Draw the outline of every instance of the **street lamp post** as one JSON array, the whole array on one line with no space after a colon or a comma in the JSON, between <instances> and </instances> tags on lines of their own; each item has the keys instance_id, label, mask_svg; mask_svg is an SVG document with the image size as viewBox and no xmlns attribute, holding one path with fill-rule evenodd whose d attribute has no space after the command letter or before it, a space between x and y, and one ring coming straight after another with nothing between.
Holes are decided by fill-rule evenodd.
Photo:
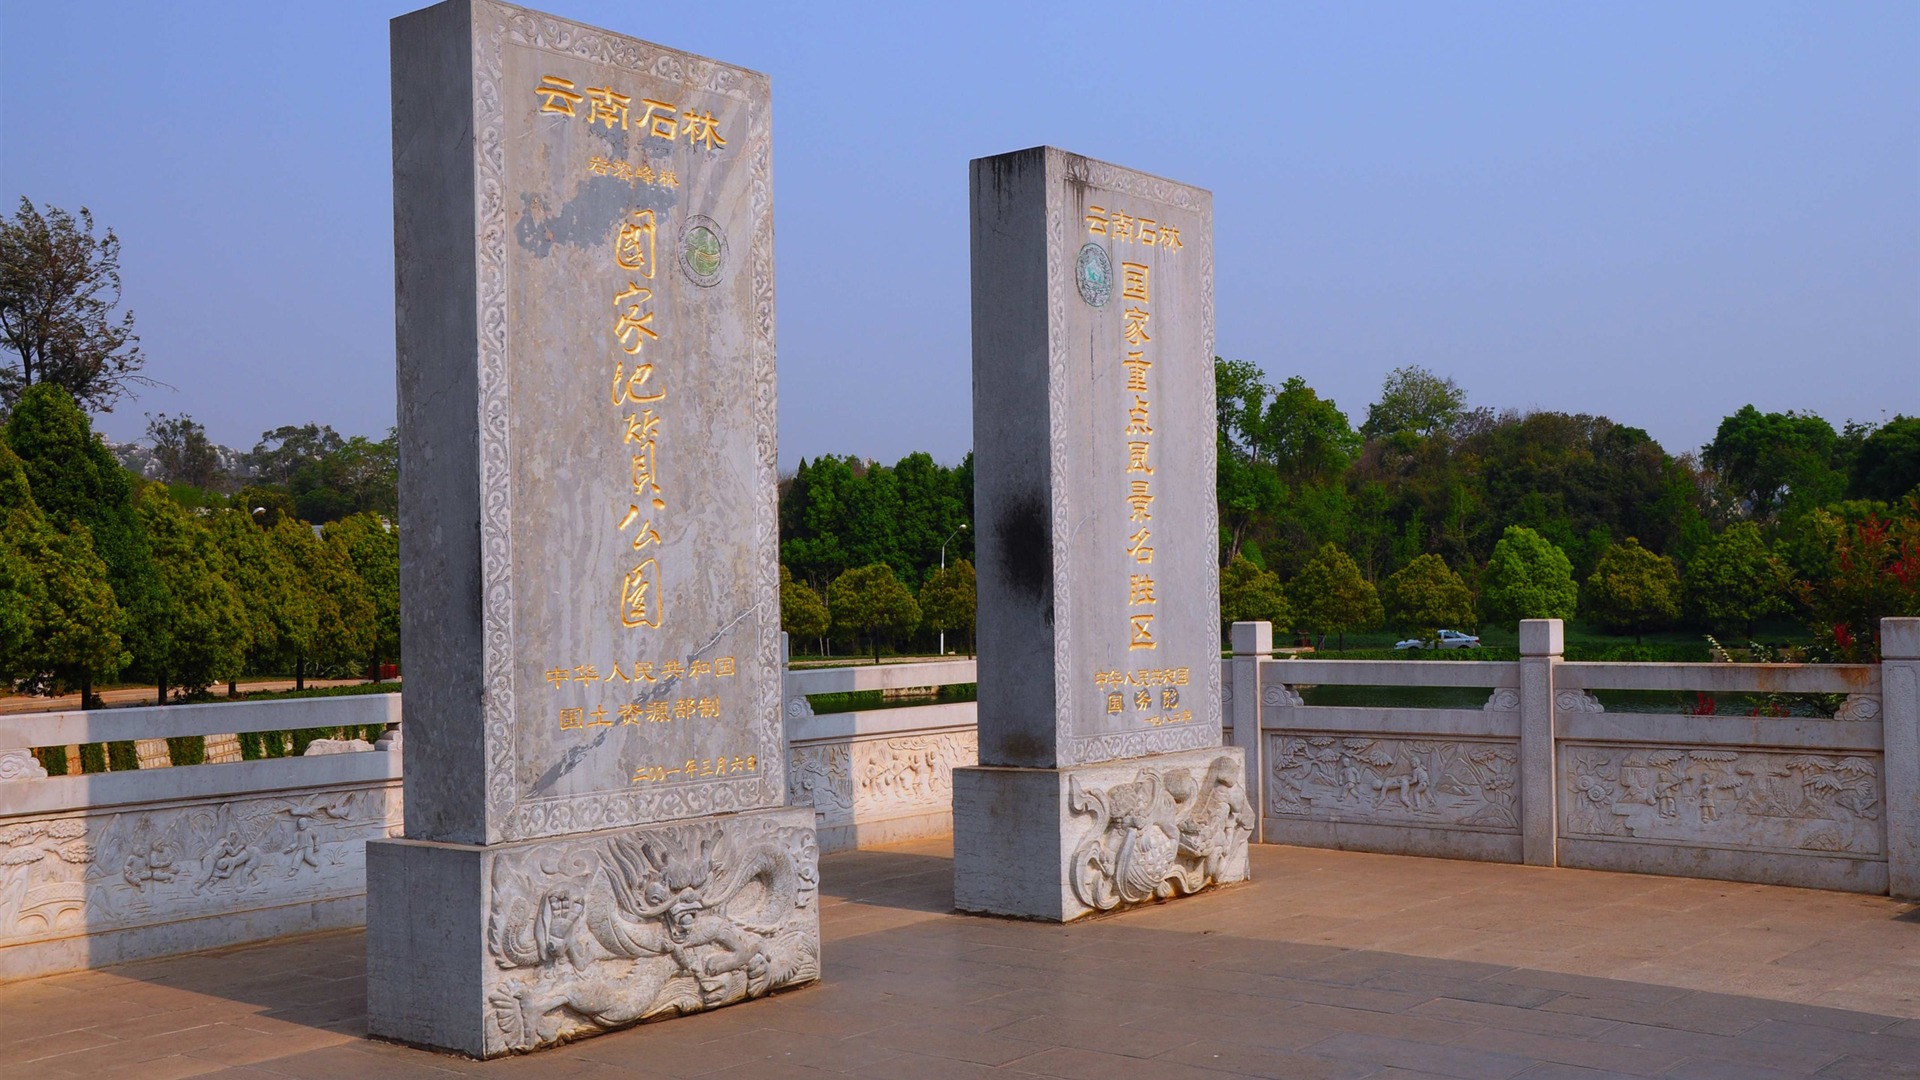
<instances>
[{"instance_id":1,"label":"street lamp post","mask_svg":"<svg viewBox=\"0 0 1920 1080\"><path fill-rule=\"evenodd\" d=\"M940 568L943 572L946 567L946 546L959 532L967 530L968 526L963 521L943 542L941 547ZM940 654L943 658L947 655L944 645L944 629L939 632L939 646Z\"/></svg>"}]
</instances>

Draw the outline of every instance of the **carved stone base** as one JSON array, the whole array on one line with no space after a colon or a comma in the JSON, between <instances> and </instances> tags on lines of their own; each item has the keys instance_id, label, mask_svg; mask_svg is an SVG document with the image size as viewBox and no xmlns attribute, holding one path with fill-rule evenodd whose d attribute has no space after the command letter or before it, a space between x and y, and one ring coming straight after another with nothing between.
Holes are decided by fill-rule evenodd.
<instances>
[{"instance_id":1,"label":"carved stone base","mask_svg":"<svg viewBox=\"0 0 1920 1080\"><path fill-rule=\"evenodd\" d=\"M820 970L818 860L812 808L802 807L740 813L485 847L403 840L368 843L368 1011L371 1036L486 1058L543 1047L646 1021L724 1006L816 980Z\"/></svg>"},{"instance_id":2,"label":"carved stone base","mask_svg":"<svg viewBox=\"0 0 1920 1080\"><path fill-rule=\"evenodd\" d=\"M1058 770L979 767L954 769L955 907L964 911L1066 923L1090 914L1191 894L1212 886L1246 880L1255 810L1247 796L1243 752L1235 746L1140 757Z\"/></svg>"}]
</instances>

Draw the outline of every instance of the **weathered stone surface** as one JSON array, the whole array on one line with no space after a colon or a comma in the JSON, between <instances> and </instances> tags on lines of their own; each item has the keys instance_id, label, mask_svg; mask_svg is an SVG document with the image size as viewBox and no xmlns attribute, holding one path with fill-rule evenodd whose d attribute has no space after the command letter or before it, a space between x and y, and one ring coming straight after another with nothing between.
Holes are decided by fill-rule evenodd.
<instances>
[{"instance_id":1,"label":"weathered stone surface","mask_svg":"<svg viewBox=\"0 0 1920 1080\"><path fill-rule=\"evenodd\" d=\"M1057 921L1183 895L1247 878L1247 848L1256 821L1244 782L1244 760L1238 747L1216 747L1063 769L960 768L955 770L955 906L960 910Z\"/></svg>"},{"instance_id":2,"label":"weathered stone surface","mask_svg":"<svg viewBox=\"0 0 1920 1080\"><path fill-rule=\"evenodd\" d=\"M1048 148L1038 148L972 162L972 249L977 548L979 556L980 759L984 764L1045 769L1219 744L1221 733L1213 374L1212 209L1208 192Z\"/></svg>"},{"instance_id":3,"label":"weathered stone surface","mask_svg":"<svg viewBox=\"0 0 1920 1080\"><path fill-rule=\"evenodd\" d=\"M830 851L951 834L954 769L976 764L976 733L971 728L935 730L887 737L824 741L792 745L788 751L789 788L793 805L814 807L821 850Z\"/></svg>"},{"instance_id":4,"label":"weathered stone surface","mask_svg":"<svg viewBox=\"0 0 1920 1080\"><path fill-rule=\"evenodd\" d=\"M817 979L820 959L817 859L811 809L793 808L723 815L564 837L486 846L400 840L369 844L368 946L370 1035L487 1057L532 1049L640 1022L719 1007Z\"/></svg>"},{"instance_id":5,"label":"weathered stone surface","mask_svg":"<svg viewBox=\"0 0 1920 1080\"><path fill-rule=\"evenodd\" d=\"M356 924L364 917L365 843L398 832L400 817L400 784L390 782L201 799L179 798L153 803L18 817L0 821L0 980L28 977Z\"/></svg>"},{"instance_id":6,"label":"weathered stone surface","mask_svg":"<svg viewBox=\"0 0 1920 1080\"><path fill-rule=\"evenodd\" d=\"M1751 751L1728 748L1564 744L1560 747L1563 835L1571 836L1776 853L1852 857L1878 861L1885 859L1884 813L1880 754L1827 754L1803 751Z\"/></svg>"},{"instance_id":7,"label":"weathered stone surface","mask_svg":"<svg viewBox=\"0 0 1920 1080\"><path fill-rule=\"evenodd\" d=\"M488 0L453 0L393 23L395 165L403 615L408 643L408 836L485 844L784 803L779 689L769 83L763 75Z\"/></svg>"},{"instance_id":8,"label":"weathered stone surface","mask_svg":"<svg viewBox=\"0 0 1920 1080\"><path fill-rule=\"evenodd\" d=\"M407 640L407 840L377 849L369 888L370 1030L380 1036L487 1056L532 1048L649 1018L724 1005L818 976L812 815L783 809L786 771L780 704L769 87L764 75L489 0L452 0L393 22L394 115L403 615Z\"/></svg>"},{"instance_id":9,"label":"weathered stone surface","mask_svg":"<svg viewBox=\"0 0 1920 1080\"><path fill-rule=\"evenodd\" d=\"M976 545L978 556L978 758L984 768L955 771L956 898L962 909L1061 920L1154 897L1187 893L1216 878L1218 858L1143 885L1134 875L1172 867L1171 824L1188 806L1177 790L1228 791L1245 804L1244 753L1223 751L1215 477L1211 195L1205 191L1042 146L971 163ZM1129 761L1191 751L1208 762L1208 780ZM1134 841L1075 839L1089 825L1085 813L1131 834ZM1153 802L1153 826L1133 811L1105 808L1110 800ZM1128 774L1126 781L1083 769L1103 763ZM1259 823L1249 806L1241 819L1250 833Z\"/></svg>"}]
</instances>

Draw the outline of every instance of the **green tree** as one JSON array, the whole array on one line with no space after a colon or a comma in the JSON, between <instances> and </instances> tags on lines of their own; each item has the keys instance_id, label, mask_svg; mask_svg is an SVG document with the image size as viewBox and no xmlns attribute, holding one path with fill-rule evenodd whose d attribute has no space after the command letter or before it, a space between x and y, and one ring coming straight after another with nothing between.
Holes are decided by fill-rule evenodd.
<instances>
[{"instance_id":1,"label":"green tree","mask_svg":"<svg viewBox=\"0 0 1920 1080\"><path fill-rule=\"evenodd\" d=\"M45 589L38 572L22 548L21 526L10 520L0 523L0 561L0 684L12 684L29 677L34 669L27 651L32 640L33 620L29 612L42 601Z\"/></svg>"},{"instance_id":2,"label":"green tree","mask_svg":"<svg viewBox=\"0 0 1920 1080\"><path fill-rule=\"evenodd\" d=\"M1841 441L1829 423L1815 414L1794 412L1762 414L1750 404L1722 420L1712 441L1702 451L1702 461L1711 468L1747 517L1769 521L1790 505L1812 510L1841 498L1847 483L1835 460Z\"/></svg>"},{"instance_id":3,"label":"green tree","mask_svg":"<svg viewBox=\"0 0 1920 1080\"><path fill-rule=\"evenodd\" d=\"M1223 635L1236 622L1265 621L1283 629L1289 625L1289 607L1286 592L1277 574L1260 568L1244 557L1235 559L1222 569L1220 576L1220 607Z\"/></svg>"},{"instance_id":4,"label":"green tree","mask_svg":"<svg viewBox=\"0 0 1920 1080\"><path fill-rule=\"evenodd\" d=\"M780 591L782 628L792 640L823 639L831 626L831 619L825 603L811 587L794 579L788 567L783 564L781 568L781 582Z\"/></svg>"},{"instance_id":5,"label":"green tree","mask_svg":"<svg viewBox=\"0 0 1920 1080\"><path fill-rule=\"evenodd\" d=\"M362 512L372 512L391 520L397 518L398 449L397 432L390 431L385 439L377 442L357 435L319 459L299 466L288 484L298 515L311 523L324 524Z\"/></svg>"},{"instance_id":6,"label":"green tree","mask_svg":"<svg viewBox=\"0 0 1920 1080\"><path fill-rule=\"evenodd\" d=\"M1423 554L1385 579L1380 590L1386 613L1390 619L1403 627L1431 632L1440 628L1475 624L1475 607L1472 592L1460 576L1437 555Z\"/></svg>"},{"instance_id":7,"label":"green tree","mask_svg":"<svg viewBox=\"0 0 1920 1080\"><path fill-rule=\"evenodd\" d=\"M1415 364L1394 369L1384 380L1381 398L1369 407L1368 416L1361 428L1361 436L1370 440L1405 433L1428 436L1445 431L1465 413L1465 394L1451 378L1443 378Z\"/></svg>"},{"instance_id":8,"label":"green tree","mask_svg":"<svg viewBox=\"0 0 1920 1080\"><path fill-rule=\"evenodd\" d=\"M199 518L174 502L157 484L143 489L136 499L136 510L148 535L165 598L156 637L165 643L151 660L160 703L165 704L169 689L177 688L185 697L199 696L213 683L230 679L243 668L248 639L247 618L234 582L238 571Z\"/></svg>"},{"instance_id":9,"label":"green tree","mask_svg":"<svg viewBox=\"0 0 1920 1080\"><path fill-rule=\"evenodd\" d=\"M1646 632L1666 627L1678 619L1681 608L1681 587L1673 561L1643 548L1637 539L1629 538L1622 544L1612 546L1602 555L1593 574L1585 582L1580 603L1589 618L1611 632L1631 632L1638 643Z\"/></svg>"},{"instance_id":10,"label":"green tree","mask_svg":"<svg viewBox=\"0 0 1920 1080\"><path fill-rule=\"evenodd\" d=\"M1346 416L1331 399L1322 398L1299 376L1289 377L1275 393L1259 422L1263 440L1279 473L1291 485L1341 475L1361 449L1361 441Z\"/></svg>"},{"instance_id":11,"label":"green tree","mask_svg":"<svg viewBox=\"0 0 1920 1080\"><path fill-rule=\"evenodd\" d=\"M157 416L149 414L146 434L153 447L155 460L165 481L210 491L222 485L224 480L217 452L201 424L184 414L173 418L162 413Z\"/></svg>"},{"instance_id":12,"label":"green tree","mask_svg":"<svg viewBox=\"0 0 1920 1080\"><path fill-rule=\"evenodd\" d=\"M21 460L36 504L55 527L70 532L69 522L84 525L97 555L106 564L109 582L122 615L118 630L136 668L151 673L166 645L162 640L166 599L142 524L132 505L133 477L91 431L87 416L61 387L42 384L23 390L0 437ZM83 675L79 688L85 709L97 706L90 675Z\"/></svg>"},{"instance_id":13,"label":"green tree","mask_svg":"<svg viewBox=\"0 0 1920 1080\"><path fill-rule=\"evenodd\" d=\"M282 619L298 599L292 593L298 570L287 562L281 551L269 543L266 530L257 524L258 518L237 508L212 512L205 522L216 545L234 570L233 583L238 594L246 630L248 666L258 669L280 654ZM237 694L236 674L229 677L228 696Z\"/></svg>"},{"instance_id":14,"label":"green tree","mask_svg":"<svg viewBox=\"0 0 1920 1080\"><path fill-rule=\"evenodd\" d=\"M254 484L249 484L242 487L228 499L229 507L245 513L261 528L270 528L282 518L297 516L292 497L283 490Z\"/></svg>"},{"instance_id":15,"label":"green tree","mask_svg":"<svg viewBox=\"0 0 1920 1080\"><path fill-rule=\"evenodd\" d=\"M261 482L286 487L303 468L318 467L321 462L345 448L345 440L329 426L310 423L303 426L286 425L263 433L253 450L242 456L243 465Z\"/></svg>"},{"instance_id":16,"label":"green tree","mask_svg":"<svg viewBox=\"0 0 1920 1080\"><path fill-rule=\"evenodd\" d=\"M362 512L324 525L325 541L339 550L350 564L371 607L373 631L370 644L362 655L369 666L369 681L378 681L379 664L389 660L398 661L401 655L401 641L398 533L387 520L375 514Z\"/></svg>"},{"instance_id":17,"label":"green tree","mask_svg":"<svg viewBox=\"0 0 1920 1080\"><path fill-rule=\"evenodd\" d=\"M375 606L342 544L323 541L307 523L285 517L266 532L269 544L278 552L278 558L295 572L287 604L276 616L281 659L293 669L297 688L304 688L306 678L312 669L344 664L361 665L374 648L378 630Z\"/></svg>"},{"instance_id":18,"label":"green tree","mask_svg":"<svg viewBox=\"0 0 1920 1080\"><path fill-rule=\"evenodd\" d=\"M962 633L971 647L976 617L976 572L971 560L959 559L943 569L936 569L922 586L918 598L926 628L939 633Z\"/></svg>"},{"instance_id":19,"label":"green tree","mask_svg":"<svg viewBox=\"0 0 1920 1080\"><path fill-rule=\"evenodd\" d=\"M1496 545L1481 579L1481 604L1489 619L1511 624L1524 619L1573 619L1577 609L1578 593L1571 562L1563 550L1532 529L1518 525L1509 525Z\"/></svg>"},{"instance_id":20,"label":"green tree","mask_svg":"<svg viewBox=\"0 0 1920 1080\"><path fill-rule=\"evenodd\" d=\"M1750 638L1758 620L1787 611L1786 601L1791 577L1784 561L1770 551L1757 525L1751 522L1736 522L1704 545L1687 564L1684 586L1684 607L1691 620L1720 632L1739 630Z\"/></svg>"},{"instance_id":21,"label":"green tree","mask_svg":"<svg viewBox=\"0 0 1920 1080\"><path fill-rule=\"evenodd\" d=\"M864 633L870 637L874 660L878 662L881 637L898 637L910 634L920 625L921 611L911 592L899 581L891 567L883 563L873 563L844 572L829 587L827 599L834 629L847 638Z\"/></svg>"},{"instance_id":22,"label":"green tree","mask_svg":"<svg viewBox=\"0 0 1920 1080\"><path fill-rule=\"evenodd\" d=\"M1230 564L1266 523L1275 519L1285 494L1284 486L1270 459L1263 420L1272 388L1260 368L1248 361L1214 358L1216 410L1216 486L1221 532L1221 559Z\"/></svg>"},{"instance_id":23,"label":"green tree","mask_svg":"<svg viewBox=\"0 0 1920 1080\"><path fill-rule=\"evenodd\" d=\"M802 460L795 473L781 482L780 493L781 560L798 577L818 589L847 569L884 561L909 585L919 584L936 567L944 544L950 558L970 558L973 535L959 527L971 521L972 455L955 468L941 466L925 453L914 453L890 467L855 457L823 456L812 461Z\"/></svg>"},{"instance_id":24,"label":"green tree","mask_svg":"<svg viewBox=\"0 0 1920 1080\"><path fill-rule=\"evenodd\" d=\"M1846 516L1823 509L1811 513L1811 542L1823 549L1824 558L1814 561L1817 569L1796 586L1817 639L1842 661L1869 662L1879 659L1879 620L1889 617L1920 617L1920 496L1914 496L1890 512L1875 506L1858 516Z\"/></svg>"},{"instance_id":25,"label":"green tree","mask_svg":"<svg viewBox=\"0 0 1920 1080\"><path fill-rule=\"evenodd\" d=\"M1894 504L1920 489L1920 417L1895 416L1892 420L1874 430L1864 438L1853 460L1850 495L1858 499L1871 499Z\"/></svg>"},{"instance_id":26,"label":"green tree","mask_svg":"<svg viewBox=\"0 0 1920 1080\"><path fill-rule=\"evenodd\" d=\"M90 684L94 677L110 676L127 662L117 629L122 617L107 579L106 567L96 554L84 525L73 521L65 532L48 523L33 500L20 459L0 442L0 681L12 681L28 692L49 692L60 686Z\"/></svg>"},{"instance_id":27,"label":"green tree","mask_svg":"<svg viewBox=\"0 0 1920 1080\"><path fill-rule=\"evenodd\" d=\"M152 383L140 374L143 363L130 309L113 319L121 298L120 243L111 229L96 239L92 214L83 206L78 218L50 205L43 214L24 195L13 219L0 218L0 347L14 354L18 362L0 369L0 401L11 406L25 389L39 384L58 387L91 411L108 411L133 385Z\"/></svg>"},{"instance_id":28,"label":"green tree","mask_svg":"<svg viewBox=\"0 0 1920 1080\"><path fill-rule=\"evenodd\" d=\"M1289 609L1295 626L1318 635L1338 634L1340 647L1344 649L1344 633L1376 629L1384 620L1384 612L1376 588L1363 578L1354 560L1335 544L1327 543L1301 569L1288 586Z\"/></svg>"},{"instance_id":29,"label":"green tree","mask_svg":"<svg viewBox=\"0 0 1920 1080\"><path fill-rule=\"evenodd\" d=\"M1223 566L1245 553L1259 566L1263 559L1252 553L1266 545L1277 552L1282 563L1297 563L1296 553L1311 551L1318 542L1345 536L1347 504L1341 476L1361 446L1345 415L1332 400L1321 398L1300 376L1289 377L1276 391L1255 364L1216 357L1217 489L1221 509Z\"/></svg>"}]
</instances>

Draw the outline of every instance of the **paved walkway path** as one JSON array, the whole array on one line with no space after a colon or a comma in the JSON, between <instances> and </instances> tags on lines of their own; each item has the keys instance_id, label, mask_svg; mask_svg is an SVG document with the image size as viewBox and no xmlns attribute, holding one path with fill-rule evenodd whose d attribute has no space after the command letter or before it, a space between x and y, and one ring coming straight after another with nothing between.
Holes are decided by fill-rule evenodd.
<instances>
[{"instance_id":1,"label":"paved walkway path","mask_svg":"<svg viewBox=\"0 0 1920 1080\"><path fill-rule=\"evenodd\" d=\"M950 915L951 863L943 843L826 856L822 867L826 979L820 985L733 1008L618 1033L521 1058L479 1063L365 1040L362 934L339 933L0 986L0 1074L25 1080L171 1078L577 1077L586 1080L658 1078L952 1080L1221 1080L1226 1077L1427 1079L1432 1078L1771 1080L1808 1076L1884 1080L1920 1077L1920 908L1882 898L1748 885L1270 847L1255 848L1255 882L1217 894L1063 928Z\"/></svg>"}]
</instances>

